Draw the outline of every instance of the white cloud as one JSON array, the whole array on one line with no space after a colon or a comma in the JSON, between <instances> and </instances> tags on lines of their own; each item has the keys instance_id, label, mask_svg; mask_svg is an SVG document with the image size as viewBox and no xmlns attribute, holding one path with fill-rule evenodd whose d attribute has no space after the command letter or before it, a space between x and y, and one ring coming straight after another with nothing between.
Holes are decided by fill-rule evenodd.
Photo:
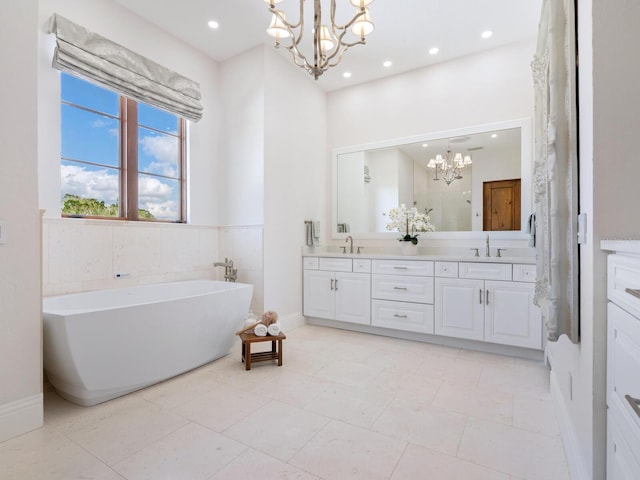
<instances>
[{"instance_id":1,"label":"white cloud","mask_svg":"<svg viewBox=\"0 0 640 480\"><path fill-rule=\"evenodd\" d=\"M113 124L113 121L105 118L96 118L90 125L94 128L100 128L110 126Z\"/></svg>"},{"instance_id":2,"label":"white cloud","mask_svg":"<svg viewBox=\"0 0 640 480\"><path fill-rule=\"evenodd\" d=\"M178 143L177 138L163 135L156 136L145 136L140 139L143 152L157 160L152 162L146 167L148 172L173 177L177 177Z\"/></svg>"},{"instance_id":3,"label":"white cloud","mask_svg":"<svg viewBox=\"0 0 640 480\"><path fill-rule=\"evenodd\" d=\"M107 206L118 202L119 188L119 178L115 171L104 169L92 171L83 166L75 165L61 165L61 190L63 194L69 193L84 198L93 198L104 202ZM149 210L157 219L178 219L178 207L173 187L153 177L141 176L139 183L139 208Z\"/></svg>"},{"instance_id":4,"label":"white cloud","mask_svg":"<svg viewBox=\"0 0 640 480\"><path fill-rule=\"evenodd\" d=\"M86 198L93 198L105 202L106 206L116 203L118 199L119 183L118 175L113 171L107 169L103 169L95 171L88 171L86 167L73 165L61 165L61 189L64 195L67 193Z\"/></svg>"}]
</instances>

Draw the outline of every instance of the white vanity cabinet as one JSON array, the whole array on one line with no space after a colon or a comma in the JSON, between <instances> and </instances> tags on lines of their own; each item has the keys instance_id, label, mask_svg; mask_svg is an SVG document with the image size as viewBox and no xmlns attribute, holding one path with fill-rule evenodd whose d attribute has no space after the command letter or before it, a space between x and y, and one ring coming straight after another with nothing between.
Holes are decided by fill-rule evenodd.
<instances>
[{"instance_id":1,"label":"white vanity cabinet","mask_svg":"<svg viewBox=\"0 0 640 480\"><path fill-rule=\"evenodd\" d=\"M303 313L307 316L370 325L371 312L370 301L371 277L369 273L353 272L354 269L367 269L362 264L354 265L351 259L323 257L321 258L305 257L304 262Z\"/></svg>"},{"instance_id":2,"label":"white vanity cabinet","mask_svg":"<svg viewBox=\"0 0 640 480\"><path fill-rule=\"evenodd\" d=\"M508 264L459 262L458 278L452 278L450 272L443 272L444 276L435 279L435 333L441 335L535 349L542 349L542 324L539 309L533 305L534 284L535 269L532 274L531 265L514 265ZM516 276L512 276L512 270L519 272Z\"/></svg>"},{"instance_id":3,"label":"white vanity cabinet","mask_svg":"<svg viewBox=\"0 0 640 480\"><path fill-rule=\"evenodd\" d=\"M636 256L615 254L608 256L608 266L607 293L609 301L607 310L607 480L640 479L640 377L638 373L640 369L640 242L630 242L638 245L632 251ZM626 242L621 242L624 251Z\"/></svg>"},{"instance_id":4,"label":"white vanity cabinet","mask_svg":"<svg viewBox=\"0 0 640 480\"><path fill-rule=\"evenodd\" d=\"M382 260L372 260L372 312L371 325L399 330L433 334L434 330L433 317L433 261Z\"/></svg>"},{"instance_id":5,"label":"white vanity cabinet","mask_svg":"<svg viewBox=\"0 0 640 480\"><path fill-rule=\"evenodd\" d=\"M497 261L458 261L443 257L430 258L355 255L351 256L311 256L304 256L303 314L318 323L333 326L337 325L326 320L345 322L344 327L362 331L400 336L406 338L427 339L420 334L432 335L427 341L437 341L438 336L449 337L496 344L493 349L512 352L512 346L542 351L542 323L539 309L533 305L535 265L524 262L519 264ZM443 344L451 341L443 338Z\"/></svg>"}]
</instances>

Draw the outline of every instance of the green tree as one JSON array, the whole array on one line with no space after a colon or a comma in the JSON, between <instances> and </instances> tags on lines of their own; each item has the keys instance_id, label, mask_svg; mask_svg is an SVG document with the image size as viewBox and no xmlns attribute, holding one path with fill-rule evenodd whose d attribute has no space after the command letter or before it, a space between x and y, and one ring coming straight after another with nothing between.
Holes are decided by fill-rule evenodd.
<instances>
[{"instance_id":1,"label":"green tree","mask_svg":"<svg viewBox=\"0 0 640 480\"><path fill-rule=\"evenodd\" d=\"M105 205L105 202L92 198L88 198L66 193L63 198L62 213L67 215L84 216L94 216L117 217L119 213L118 204ZM147 210L143 209L139 209L139 217L152 220L156 218Z\"/></svg>"}]
</instances>

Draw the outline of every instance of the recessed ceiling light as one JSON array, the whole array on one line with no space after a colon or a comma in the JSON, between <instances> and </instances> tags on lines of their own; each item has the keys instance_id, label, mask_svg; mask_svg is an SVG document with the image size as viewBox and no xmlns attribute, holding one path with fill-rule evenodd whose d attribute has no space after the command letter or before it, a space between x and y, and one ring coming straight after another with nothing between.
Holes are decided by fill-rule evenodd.
<instances>
[{"instance_id":1,"label":"recessed ceiling light","mask_svg":"<svg viewBox=\"0 0 640 480\"><path fill-rule=\"evenodd\" d=\"M388 60L384 62L383 65L386 68L388 68L392 66L392 62Z\"/></svg>"},{"instance_id":2,"label":"recessed ceiling light","mask_svg":"<svg viewBox=\"0 0 640 480\"><path fill-rule=\"evenodd\" d=\"M352 76L351 72L344 72L343 75L344 78L350 78Z\"/></svg>"},{"instance_id":3,"label":"recessed ceiling light","mask_svg":"<svg viewBox=\"0 0 640 480\"><path fill-rule=\"evenodd\" d=\"M481 37L484 39L486 39L490 38L493 34L493 32L489 30L485 30L487 31L482 32Z\"/></svg>"},{"instance_id":4,"label":"recessed ceiling light","mask_svg":"<svg viewBox=\"0 0 640 480\"><path fill-rule=\"evenodd\" d=\"M428 144L426 143L424 143L423 142L422 147L426 147L424 148L428 147Z\"/></svg>"},{"instance_id":5,"label":"recessed ceiling light","mask_svg":"<svg viewBox=\"0 0 640 480\"><path fill-rule=\"evenodd\" d=\"M211 29L215 29L219 28L219 24L218 22L214 20L210 20L208 23L208 25Z\"/></svg>"},{"instance_id":6,"label":"recessed ceiling light","mask_svg":"<svg viewBox=\"0 0 640 480\"><path fill-rule=\"evenodd\" d=\"M497 138L498 136L498 134L497 133L493 133L491 136L491 138Z\"/></svg>"},{"instance_id":7,"label":"recessed ceiling light","mask_svg":"<svg viewBox=\"0 0 640 480\"><path fill-rule=\"evenodd\" d=\"M429 49L429 54L434 55L438 53L439 52L439 48L437 47L433 47Z\"/></svg>"}]
</instances>

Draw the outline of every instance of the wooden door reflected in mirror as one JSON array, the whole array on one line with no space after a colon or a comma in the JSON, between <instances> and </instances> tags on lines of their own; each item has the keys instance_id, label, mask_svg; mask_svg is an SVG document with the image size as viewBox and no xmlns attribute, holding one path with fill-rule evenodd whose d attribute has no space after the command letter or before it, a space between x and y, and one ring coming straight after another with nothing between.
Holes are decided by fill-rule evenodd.
<instances>
[{"instance_id":1,"label":"wooden door reflected in mirror","mask_svg":"<svg viewBox=\"0 0 640 480\"><path fill-rule=\"evenodd\" d=\"M520 230L521 226L521 180L519 179L483 182L483 231L491 231Z\"/></svg>"}]
</instances>

